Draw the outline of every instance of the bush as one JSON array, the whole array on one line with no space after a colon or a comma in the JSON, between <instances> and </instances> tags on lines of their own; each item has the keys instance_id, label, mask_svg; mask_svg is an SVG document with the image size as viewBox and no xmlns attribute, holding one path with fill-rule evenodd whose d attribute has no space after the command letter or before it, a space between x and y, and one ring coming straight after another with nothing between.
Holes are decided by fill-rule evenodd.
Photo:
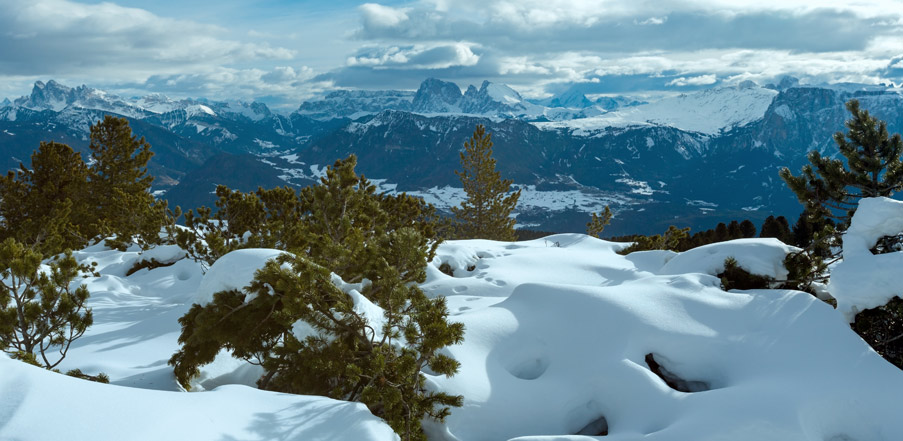
<instances>
[{"instance_id":1,"label":"bush","mask_svg":"<svg viewBox=\"0 0 903 441\"><path fill-rule=\"evenodd\" d=\"M427 391L423 369L436 374L453 375L459 363L441 353L442 347L462 341L463 325L447 321L448 313L444 299L428 299L416 284L425 281L427 261L433 257L437 243L433 240L432 207L405 195L394 196L378 195L368 181L354 173L354 156L329 168L320 185L306 188L296 197L291 189L261 190L249 195L222 189L217 216L204 209L201 220L180 237L191 245L196 258L210 259L235 248L262 246L292 251L265 265L246 289L218 292L208 305L194 305L182 319L181 348L170 360L180 383L187 389L201 366L212 361L221 349L230 349L234 356L262 365L266 373L258 382L260 388L284 392L323 395L334 398L365 403L374 414L385 419L403 439L425 440L419 421L426 416L442 420L449 413L448 406L461 406L461 397ZM382 317L366 317L355 306L367 301L382 309ZM341 290L332 273L360 287L360 292ZM239 213L235 207L250 208Z\"/></svg>"},{"instance_id":2,"label":"bush","mask_svg":"<svg viewBox=\"0 0 903 441\"><path fill-rule=\"evenodd\" d=\"M50 263L49 271L41 271L42 255L8 237L0 246L0 347L15 358L43 366L49 369L56 367L64 358L72 342L81 337L93 322L91 310L85 305L90 293L83 284L74 290L70 287L81 269L69 251Z\"/></svg>"},{"instance_id":3,"label":"bush","mask_svg":"<svg viewBox=\"0 0 903 441\"><path fill-rule=\"evenodd\" d=\"M903 370L903 299L896 296L885 305L863 311L856 315L852 328L859 335L877 352L888 361Z\"/></svg>"},{"instance_id":4,"label":"bush","mask_svg":"<svg viewBox=\"0 0 903 441\"><path fill-rule=\"evenodd\" d=\"M753 274L740 267L736 259L732 257L727 257L724 262L724 270L716 276L721 279L722 289L726 291L734 289L742 290L757 289L770 289L775 281L770 277Z\"/></svg>"}]
</instances>

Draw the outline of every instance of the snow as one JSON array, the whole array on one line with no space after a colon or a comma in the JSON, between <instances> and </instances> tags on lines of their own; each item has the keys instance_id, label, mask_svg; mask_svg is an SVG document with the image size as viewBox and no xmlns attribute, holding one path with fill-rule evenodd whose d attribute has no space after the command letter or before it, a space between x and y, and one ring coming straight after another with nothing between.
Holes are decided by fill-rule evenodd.
<instances>
[{"instance_id":1,"label":"snow","mask_svg":"<svg viewBox=\"0 0 903 441\"><path fill-rule=\"evenodd\" d=\"M669 260L660 270L659 274L674 274L701 273L715 276L724 271L724 260L730 257L736 259L739 267L751 273L770 277L779 280L786 279L788 273L783 265L783 261L787 254L799 251L796 247L787 245L774 238L751 238L749 239L739 239L701 246L682 253Z\"/></svg>"},{"instance_id":2,"label":"snow","mask_svg":"<svg viewBox=\"0 0 903 441\"><path fill-rule=\"evenodd\" d=\"M464 407L455 408L445 424L427 423L430 441L532 440L537 441L589 440L607 425L608 439L620 441L758 441L903 440L903 420L899 420L903 374L870 349L847 325L842 312L806 293L784 290L723 291L716 276L726 257L734 257L746 270L778 278L785 274L780 261L794 249L773 239L744 239L706 246L682 253L651 251L617 255L627 244L604 241L581 234L561 234L526 242L448 241L440 245L421 286L430 297L446 296L452 320L465 324L465 341L444 350L462 364L453 378L426 374L429 388L464 395ZM191 394L180 390L166 361L178 349L179 319L197 301L208 301L216 290L243 287L266 261L283 253L277 250L241 250L225 255L206 272L175 246L117 252L99 244L74 253L81 262L96 262L100 276L85 278L96 323L75 343L61 368L108 373L113 385L102 385L51 373L0 357L0 439L57 440L183 439L392 440L397 437L362 405L314 397L272 393L249 388L261 370L223 352L203 370ZM833 277L846 271L867 291L899 269L867 262L870 239L891 230L903 231L903 203L879 199L863 201L844 246L853 247L843 265L860 265L848 271L838 264ZM382 311L359 294L367 282L348 284L335 277L332 282L355 300L355 309L376 324ZM646 361L652 359L670 373L664 376L693 386L683 392L671 388ZM173 265L126 274L135 262L151 257ZM443 263L452 268L453 277L438 270ZM838 302L851 299L834 289ZM311 332L299 323L296 333Z\"/></svg>"},{"instance_id":3,"label":"snow","mask_svg":"<svg viewBox=\"0 0 903 441\"><path fill-rule=\"evenodd\" d=\"M189 118L199 115L205 115L216 116L216 113L209 107L205 105L198 104L188 106L184 109L187 114Z\"/></svg>"},{"instance_id":4,"label":"snow","mask_svg":"<svg viewBox=\"0 0 903 441\"><path fill-rule=\"evenodd\" d=\"M5 355L0 355L0 390L4 391L0 411L0 439L9 440L50 441L79 439L151 441L180 439L202 441L280 439L284 440L327 441L340 439L381 441L399 439L385 423L371 414L363 404L343 402L321 397L270 393L245 386L229 385L204 393L163 392L98 384L57 374L8 359Z\"/></svg>"},{"instance_id":5,"label":"snow","mask_svg":"<svg viewBox=\"0 0 903 441\"><path fill-rule=\"evenodd\" d=\"M216 292L231 290L241 290L250 283L254 276L255 272L263 267L267 261L277 258L286 252L269 249L243 249L231 252L218 259L209 269L197 289L194 299L194 303L205 305L213 301ZM253 297L249 295L245 301L250 301Z\"/></svg>"},{"instance_id":6,"label":"snow","mask_svg":"<svg viewBox=\"0 0 903 441\"><path fill-rule=\"evenodd\" d=\"M608 127L621 127L653 125L674 127L686 131L697 132L710 135L716 135L737 126L742 126L762 118L778 91L756 87L724 87L664 98L656 102L620 109L597 116L563 121L534 123L537 127L548 130L567 129L573 130L575 134L590 136Z\"/></svg>"},{"instance_id":7,"label":"snow","mask_svg":"<svg viewBox=\"0 0 903 441\"><path fill-rule=\"evenodd\" d=\"M843 260L832 268L828 291L837 301L837 308L851 324L858 312L886 304L892 297L903 295L899 275L900 268L903 267L903 252L896 252L874 255L869 251L882 236L892 236L903 233L903 202L881 197L862 199L848 229L843 236Z\"/></svg>"}]
</instances>

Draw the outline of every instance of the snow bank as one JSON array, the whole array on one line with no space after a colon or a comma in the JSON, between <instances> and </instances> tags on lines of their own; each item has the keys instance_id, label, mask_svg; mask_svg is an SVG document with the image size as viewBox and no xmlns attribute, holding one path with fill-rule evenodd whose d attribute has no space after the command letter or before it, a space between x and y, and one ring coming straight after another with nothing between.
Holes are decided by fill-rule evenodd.
<instances>
[{"instance_id":1,"label":"snow bank","mask_svg":"<svg viewBox=\"0 0 903 441\"><path fill-rule=\"evenodd\" d=\"M274 259L285 253L284 251L269 249L243 249L230 252L219 259L211 266L198 287L195 298L195 303L203 306L213 301L215 293L228 290L241 290L250 284L254 277L255 272L263 267L267 261ZM249 295L246 300L250 301L252 297Z\"/></svg>"},{"instance_id":2,"label":"snow bank","mask_svg":"<svg viewBox=\"0 0 903 441\"><path fill-rule=\"evenodd\" d=\"M785 279L788 273L782 262L787 255L800 249L785 244L775 238L752 238L750 239L739 239L701 246L679 254L670 259L660 270L658 274L669 275L696 273L716 275L724 271L724 261L730 257L735 258L741 268L753 274L766 276L776 279Z\"/></svg>"},{"instance_id":3,"label":"snow bank","mask_svg":"<svg viewBox=\"0 0 903 441\"><path fill-rule=\"evenodd\" d=\"M843 260L832 268L828 291L837 301L837 308L851 324L860 311L877 307L888 303L893 297L903 295L903 285L900 278L900 270L903 266L903 252L896 252L874 255L869 251L881 237L897 235L903 232L903 202L881 197L862 199L847 231L843 237Z\"/></svg>"},{"instance_id":4,"label":"snow bank","mask_svg":"<svg viewBox=\"0 0 903 441\"><path fill-rule=\"evenodd\" d=\"M274 393L241 386L225 386L210 392L196 393L162 392L100 384L64 376L0 356L0 439L39 441L78 440L172 440L215 441L244 439L253 440L303 440L307 441L358 440L386 441L399 439L381 419L374 417L363 404L343 402L325 398Z\"/></svg>"},{"instance_id":5,"label":"snow bank","mask_svg":"<svg viewBox=\"0 0 903 441\"><path fill-rule=\"evenodd\" d=\"M835 310L810 295L794 291L756 290L728 293L721 290L718 278L703 273L719 272L725 257L732 255L752 272L781 277L780 261L793 248L772 240L744 240L684 253L654 251L625 256L615 254L618 245L581 235L561 235L529 242L453 241L440 247L436 261L476 265L473 271L455 272L455 277L436 272L424 286L433 294L447 294L453 318L467 327L464 342L447 350L462 366L453 378L428 377L435 388L465 396L464 407L453 410L445 425L429 425L432 440L484 441L513 439L539 441L590 439L582 435L599 435L607 426L607 439L620 440L889 440L903 438L903 423L896 417L903 380L900 371L883 360L840 320ZM675 391L646 361L649 356L675 379L695 385L697 392ZM686 271L693 274L661 275L671 271Z\"/></svg>"},{"instance_id":6,"label":"snow bank","mask_svg":"<svg viewBox=\"0 0 903 441\"><path fill-rule=\"evenodd\" d=\"M445 425L429 423L430 441L581 440L608 431L607 439L622 441L762 441L895 441L903 438L903 422L899 418L903 374L871 350L830 306L805 293L779 290L721 291L717 277L725 257L733 256L749 271L781 278L780 261L792 248L772 240L734 241L682 253L651 251L622 256L615 253L626 246L579 234L562 234L526 242L450 241L441 245L421 287L430 296L446 296L452 319L466 325L464 342L444 350L462 364L458 374L450 378L427 375L429 387L465 396L464 406L453 410ZM0 356L0 439L296 439L396 439L392 433L361 406L318 398L268 393L227 384L252 382L259 373L225 353L201 372L202 386L212 392L170 393L99 385L37 370ZM185 258L171 266L141 271L127 277L120 271L134 255L101 249L82 250L80 258L99 262L101 277L87 278L96 324L74 345L62 368L108 373L114 384L150 389L179 390L166 360L178 349L179 319L199 296L246 285L265 261L280 254L274 250L245 250L228 255L203 275L199 264ZM873 256L861 250L898 220L875 221L873 227L854 226L850 248L862 237L858 251L834 272L836 280L870 290L883 279L889 284L898 268L857 259L893 259L896 254ZM373 319L382 312L359 293L364 284L347 284L335 277L332 282L355 299L356 309ZM858 213L900 219L899 202L865 202ZM438 270L444 262L452 268L452 276ZM49 414L61 423L46 424Z\"/></svg>"}]
</instances>

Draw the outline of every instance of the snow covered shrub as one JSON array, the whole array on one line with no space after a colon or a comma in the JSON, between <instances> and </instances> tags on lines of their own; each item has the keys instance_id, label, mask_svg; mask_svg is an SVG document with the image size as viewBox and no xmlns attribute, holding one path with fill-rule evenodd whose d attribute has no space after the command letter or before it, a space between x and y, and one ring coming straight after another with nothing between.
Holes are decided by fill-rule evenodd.
<instances>
[{"instance_id":1,"label":"snow covered shrub","mask_svg":"<svg viewBox=\"0 0 903 441\"><path fill-rule=\"evenodd\" d=\"M875 308L864 310L856 315L852 328L858 334L877 352L887 360L903 370L903 300L897 295L886 304Z\"/></svg>"},{"instance_id":2,"label":"snow covered shrub","mask_svg":"<svg viewBox=\"0 0 903 441\"><path fill-rule=\"evenodd\" d=\"M666 232L661 235L645 236L638 236L633 244L619 251L617 254L626 255L636 251L657 250L670 250L675 251L679 250L681 241L687 238L689 235L690 228L685 228L681 229L671 224Z\"/></svg>"},{"instance_id":3,"label":"snow covered shrub","mask_svg":"<svg viewBox=\"0 0 903 441\"><path fill-rule=\"evenodd\" d=\"M8 237L0 246L0 349L14 357L40 365L50 369L55 367L63 360L72 342L81 337L93 322L92 311L85 305L90 293L83 284L72 290L71 285L81 269L69 251L50 262L49 270L41 269L42 255Z\"/></svg>"},{"instance_id":4,"label":"snow covered shrub","mask_svg":"<svg viewBox=\"0 0 903 441\"><path fill-rule=\"evenodd\" d=\"M717 275L721 280L722 288L726 291L733 289L745 290L754 289L767 289L771 288L774 281L771 277L753 274L740 267L736 259L732 257L728 257L724 262L724 271Z\"/></svg>"},{"instance_id":5,"label":"snow covered shrub","mask_svg":"<svg viewBox=\"0 0 903 441\"><path fill-rule=\"evenodd\" d=\"M261 190L252 195L224 193L232 198L221 205L223 223L207 223L206 243L219 248L212 255L232 247L269 246L290 251L259 269L249 287L215 293L209 305L195 305L180 319L182 348L169 360L181 385L188 388L202 365L212 362L221 349L231 350L233 355L261 365L266 373L257 383L263 389L302 394L312 394L365 403L375 415L382 417L405 439L424 440L420 420L425 417L442 419L449 413L448 406L460 406L462 397L428 391L422 371L449 376L457 372L458 362L440 353L444 347L463 341L463 325L447 322L448 312L443 298L429 299L416 285L426 279L426 265L436 252L430 221L432 207L406 195L394 196L378 195L368 181L354 173L354 156L331 167L321 184L303 189L295 200L286 190L273 193ZM244 217L228 217L236 205L253 207ZM291 208L285 212L271 210L276 206ZM279 194L275 206L270 196Z\"/></svg>"}]
</instances>

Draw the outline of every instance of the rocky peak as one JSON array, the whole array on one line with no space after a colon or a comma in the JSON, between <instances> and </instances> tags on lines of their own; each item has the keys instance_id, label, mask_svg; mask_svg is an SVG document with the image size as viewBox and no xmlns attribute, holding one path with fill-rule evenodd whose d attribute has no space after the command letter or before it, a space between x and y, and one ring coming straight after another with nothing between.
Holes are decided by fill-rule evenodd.
<instances>
[{"instance_id":1,"label":"rocky peak","mask_svg":"<svg viewBox=\"0 0 903 441\"><path fill-rule=\"evenodd\" d=\"M452 113L461 111L461 103L463 96L461 91L457 84L440 80L435 78L429 78L422 82L413 99L412 106L412 111L420 113Z\"/></svg>"}]
</instances>

